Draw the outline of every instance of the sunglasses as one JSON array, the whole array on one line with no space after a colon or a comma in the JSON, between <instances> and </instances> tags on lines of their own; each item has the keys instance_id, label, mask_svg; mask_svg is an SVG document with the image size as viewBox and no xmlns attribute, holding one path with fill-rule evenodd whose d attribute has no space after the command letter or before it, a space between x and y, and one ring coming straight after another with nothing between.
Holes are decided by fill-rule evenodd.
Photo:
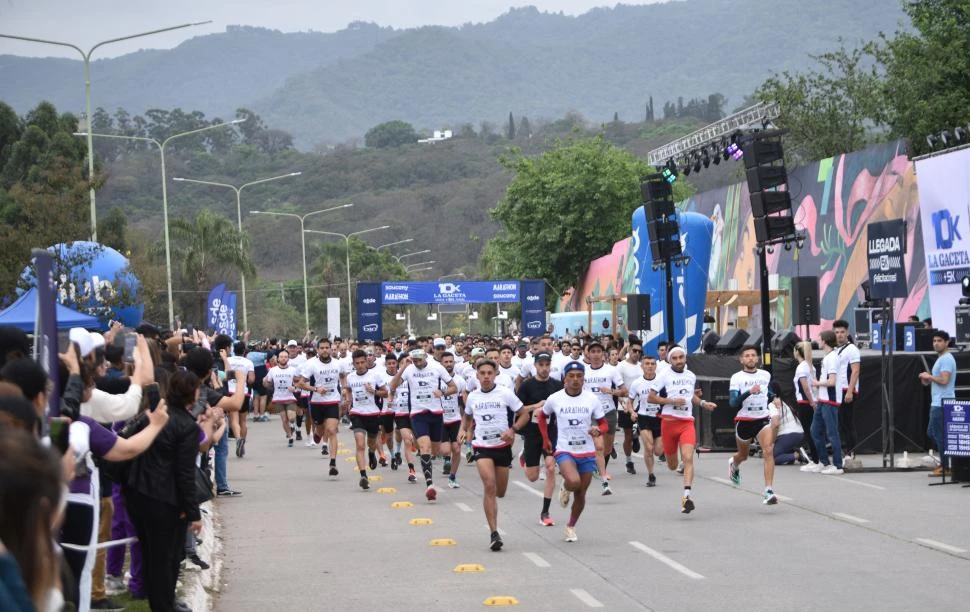
<instances>
[{"instance_id":1,"label":"sunglasses","mask_svg":"<svg viewBox=\"0 0 970 612\"><path fill-rule=\"evenodd\" d=\"M630 349L630 352L641 353L643 352L642 349L632 348L634 349Z\"/></svg>"}]
</instances>

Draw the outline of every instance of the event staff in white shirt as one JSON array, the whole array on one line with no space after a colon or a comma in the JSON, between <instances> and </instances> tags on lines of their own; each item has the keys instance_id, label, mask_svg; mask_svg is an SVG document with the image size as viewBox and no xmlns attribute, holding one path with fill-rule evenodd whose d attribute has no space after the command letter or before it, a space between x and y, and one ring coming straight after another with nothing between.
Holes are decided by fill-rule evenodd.
<instances>
[{"instance_id":1,"label":"event staff in white shirt","mask_svg":"<svg viewBox=\"0 0 970 612\"><path fill-rule=\"evenodd\" d=\"M857 443L854 425L855 401L859 391L859 382L861 367L861 355L856 345L849 341L848 324L844 319L833 322L833 331L836 337L836 352L838 356L838 378L837 383L840 387L842 395L842 400L838 411L840 436L843 447L843 455L854 456L856 443Z\"/></svg>"},{"instance_id":2,"label":"event staff in white shirt","mask_svg":"<svg viewBox=\"0 0 970 612\"><path fill-rule=\"evenodd\" d=\"M774 396L769 387L771 375L768 371L758 368L759 356L757 346L745 345L741 349L739 358L743 369L732 375L729 385L730 407L738 410L735 419L735 428L737 451L729 460L729 478L736 487L741 485L740 465L748 459L751 444L756 438L763 452L765 490L763 496L763 504L774 505L779 501L772 488L774 471L774 457L773 453L774 431L771 425L769 405Z\"/></svg>"},{"instance_id":3,"label":"event staff in white shirt","mask_svg":"<svg viewBox=\"0 0 970 612\"><path fill-rule=\"evenodd\" d=\"M687 353L682 347L674 346L666 353L671 367L659 376L655 389L648 394L648 402L662 405L661 416L661 435L668 466L671 470L676 470L678 462L676 451L680 450L684 465L684 491L681 501L681 512L687 514L696 508L692 498L692 488L694 473L693 461L696 444L696 436L692 406L696 405L708 410L714 410L717 404L702 400L695 394L696 384L696 376L686 368Z\"/></svg>"},{"instance_id":4,"label":"event staff in white shirt","mask_svg":"<svg viewBox=\"0 0 970 612\"><path fill-rule=\"evenodd\" d=\"M356 462L360 475L359 486L366 491L370 487L366 471L368 467L373 471L377 466L376 454L377 446L377 438L380 427L380 408L375 401L377 397L385 398L388 393L386 386L379 372L369 369L367 353L362 350L357 350L352 353L352 360L354 371L346 376L346 383L343 389L343 403L349 410L356 448ZM365 465L365 444L369 454L369 465Z\"/></svg>"},{"instance_id":5,"label":"event staff in white shirt","mask_svg":"<svg viewBox=\"0 0 970 612\"><path fill-rule=\"evenodd\" d=\"M471 438L476 457L476 466L483 485L483 506L490 533L490 550L499 551L504 545L497 527L497 498L503 498L507 489L512 458L512 445L516 433L509 421L509 414L518 412L524 406L513 391L495 384L495 379L499 366L493 361L484 358L475 365L480 388L468 394L464 409L462 427L458 436L459 443Z\"/></svg>"},{"instance_id":6,"label":"event staff in white shirt","mask_svg":"<svg viewBox=\"0 0 970 612\"><path fill-rule=\"evenodd\" d=\"M799 446L799 455L806 461L806 465L801 467L801 471L813 471L818 464L818 455L811 432L811 428L817 407L816 387L812 384L816 379L815 369L812 357L812 344L809 340L797 343L793 351L797 364L794 379L797 415L804 432L803 437L803 443L809 447L807 453L803 446Z\"/></svg>"},{"instance_id":7,"label":"event staff in white shirt","mask_svg":"<svg viewBox=\"0 0 970 612\"><path fill-rule=\"evenodd\" d=\"M836 350L836 334L829 329L820 333L820 341L824 355L819 380L811 381L814 386L819 387L817 405L811 429L819 457L818 472L823 474L836 475L843 473L843 456L839 430L839 408L842 401L842 390L838 382L839 356ZM829 455L826 442L831 444L833 463L829 464Z\"/></svg>"}]
</instances>

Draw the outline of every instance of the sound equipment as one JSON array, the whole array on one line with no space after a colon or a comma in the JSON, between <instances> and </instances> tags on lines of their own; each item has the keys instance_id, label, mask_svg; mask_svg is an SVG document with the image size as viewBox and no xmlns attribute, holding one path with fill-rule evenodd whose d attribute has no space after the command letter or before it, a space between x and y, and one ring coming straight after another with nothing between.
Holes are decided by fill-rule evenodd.
<instances>
[{"instance_id":1,"label":"sound equipment","mask_svg":"<svg viewBox=\"0 0 970 612\"><path fill-rule=\"evenodd\" d=\"M760 355L763 351L763 330L759 329L754 330L750 330L748 340L743 344L747 345L751 345L756 346ZM771 340L769 337L769 346Z\"/></svg>"},{"instance_id":2,"label":"sound equipment","mask_svg":"<svg viewBox=\"0 0 970 612\"><path fill-rule=\"evenodd\" d=\"M917 327L915 330L915 351L933 351L933 336L936 330L927 328Z\"/></svg>"},{"instance_id":3,"label":"sound equipment","mask_svg":"<svg viewBox=\"0 0 970 612\"><path fill-rule=\"evenodd\" d=\"M800 276L792 278L792 325L819 325L820 319L818 276Z\"/></svg>"},{"instance_id":4,"label":"sound equipment","mask_svg":"<svg viewBox=\"0 0 970 612\"><path fill-rule=\"evenodd\" d=\"M650 330L650 296L647 294L627 294L626 298L627 314L626 320L628 328L640 331Z\"/></svg>"},{"instance_id":5,"label":"sound equipment","mask_svg":"<svg viewBox=\"0 0 970 612\"><path fill-rule=\"evenodd\" d=\"M706 377L698 376L697 381L704 401L711 401L717 404L717 408L713 412L698 408L695 417L698 428L698 439L701 446L717 451L736 451L734 420L738 410L730 407L729 379Z\"/></svg>"},{"instance_id":6,"label":"sound equipment","mask_svg":"<svg viewBox=\"0 0 970 612\"><path fill-rule=\"evenodd\" d=\"M715 348L721 337L711 329L702 336L701 343L702 349L704 353L710 354L715 352Z\"/></svg>"},{"instance_id":7,"label":"sound equipment","mask_svg":"<svg viewBox=\"0 0 970 612\"><path fill-rule=\"evenodd\" d=\"M750 334L744 330L733 328L727 331L718 341L715 346L715 352L726 355L737 354L742 346L746 344Z\"/></svg>"},{"instance_id":8,"label":"sound equipment","mask_svg":"<svg viewBox=\"0 0 970 612\"><path fill-rule=\"evenodd\" d=\"M771 341L771 350L774 358L794 358L794 348L797 343L801 341L798 335L791 329L782 329L775 333Z\"/></svg>"}]
</instances>

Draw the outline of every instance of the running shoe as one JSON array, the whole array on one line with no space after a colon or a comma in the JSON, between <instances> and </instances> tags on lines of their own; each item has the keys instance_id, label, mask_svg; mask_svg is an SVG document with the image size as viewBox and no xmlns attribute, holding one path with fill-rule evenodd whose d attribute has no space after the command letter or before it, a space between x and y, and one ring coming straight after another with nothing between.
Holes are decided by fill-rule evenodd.
<instances>
[{"instance_id":1,"label":"running shoe","mask_svg":"<svg viewBox=\"0 0 970 612\"><path fill-rule=\"evenodd\" d=\"M369 458L368 463L370 470L375 470L377 467L377 459L375 454L371 451L369 454Z\"/></svg>"},{"instance_id":2,"label":"running shoe","mask_svg":"<svg viewBox=\"0 0 970 612\"><path fill-rule=\"evenodd\" d=\"M365 476L360 478L359 482L359 486L364 490L368 490L369 488L369 482L368 478Z\"/></svg>"},{"instance_id":3,"label":"running shoe","mask_svg":"<svg viewBox=\"0 0 970 612\"><path fill-rule=\"evenodd\" d=\"M338 476L339 472L335 465L331 465L329 471L329 476L334 477Z\"/></svg>"},{"instance_id":4,"label":"running shoe","mask_svg":"<svg viewBox=\"0 0 970 612\"><path fill-rule=\"evenodd\" d=\"M291 448L294 446L294 440L292 437L288 439L288 447Z\"/></svg>"},{"instance_id":5,"label":"running shoe","mask_svg":"<svg viewBox=\"0 0 970 612\"><path fill-rule=\"evenodd\" d=\"M654 474L649 474L648 476L648 480L646 484L647 487L655 487L656 485L656 478Z\"/></svg>"},{"instance_id":6,"label":"running shoe","mask_svg":"<svg viewBox=\"0 0 970 612\"><path fill-rule=\"evenodd\" d=\"M451 470L451 463L450 459L445 459L443 463L442 474L446 476L450 474Z\"/></svg>"},{"instance_id":7,"label":"running shoe","mask_svg":"<svg viewBox=\"0 0 970 612\"><path fill-rule=\"evenodd\" d=\"M610 455L611 459L617 459L617 453L615 447L613 447L612 449L611 447Z\"/></svg>"},{"instance_id":8,"label":"running shoe","mask_svg":"<svg viewBox=\"0 0 970 612\"><path fill-rule=\"evenodd\" d=\"M305 443L305 447L309 448L317 446L316 445L311 438L307 438L307 439Z\"/></svg>"},{"instance_id":9,"label":"running shoe","mask_svg":"<svg viewBox=\"0 0 970 612\"><path fill-rule=\"evenodd\" d=\"M460 485L455 478L449 478L448 483L448 487L452 489L456 489L460 488Z\"/></svg>"},{"instance_id":10,"label":"running shoe","mask_svg":"<svg viewBox=\"0 0 970 612\"><path fill-rule=\"evenodd\" d=\"M388 463L385 456L381 455L379 458L379 465L382 467L387 467Z\"/></svg>"},{"instance_id":11,"label":"running shoe","mask_svg":"<svg viewBox=\"0 0 970 612\"><path fill-rule=\"evenodd\" d=\"M677 474L683 475L685 467L683 463L681 463L675 470Z\"/></svg>"},{"instance_id":12,"label":"running shoe","mask_svg":"<svg viewBox=\"0 0 970 612\"><path fill-rule=\"evenodd\" d=\"M302 441L302 432L298 430L296 432L296 440L298 441Z\"/></svg>"},{"instance_id":13,"label":"running shoe","mask_svg":"<svg viewBox=\"0 0 970 612\"><path fill-rule=\"evenodd\" d=\"M641 449L641 442L639 434L639 428L635 425L633 429L632 449L634 453L639 453Z\"/></svg>"},{"instance_id":14,"label":"running shoe","mask_svg":"<svg viewBox=\"0 0 970 612\"><path fill-rule=\"evenodd\" d=\"M578 542L578 536L574 527L566 526L564 531L565 535L564 539L566 543L567 542Z\"/></svg>"},{"instance_id":15,"label":"running shoe","mask_svg":"<svg viewBox=\"0 0 970 612\"><path fill-rule=\"evenodd\" d=\"M416 476L414 468L410 468L409 471L408 481L411 485L416 483Z\"/></svg>"},{"instance_id":16,"label":"running shoe","mask_svg":"<svg viewBox=\"0 0 970 612\"><path fill-rule=\"evenodd\" d=\"M500 535L497 531L493 531L491 535L490 550L497 552L502 549L503 543Z\"/></svg>"},{"instance_id":17,"label":"running shoe","mask_svg":"<svg viewBox=\"0 0 970 612\"><path fill-rule=\"evenodd\" d=\"M691 498L687 496L682 497L681 512L685 514L688 514L695 509L695 505Z\"/></svg>"},{"instance_id":18,"label":"running shoe","mask_svg":"<svg viewBox=\"0 0 970 612\"><path fill-rule=\"evenodd\" d=\"M768 489L764 492L763 499L763 504L768 505L774 505L778 504L778 498L774 492L770 489Z\"/></svg>"},{"instance_id":19,"label":"running shoe","mask_svg":"<svg viewBox=\"0 0 970 612\"><path fill-rule=\"evenodd\" d=\"M540 518L540 524L544 526L555 526L554 520L550 517L549 513L541 513Z\"/></svg>"},{"instance_id":20,"label":"running shoe","mask_svg":"<svg viewBox=\"0 0 970 612\"><path fill-rule=\"evenodd\" d=\"M435 502L437 495L436 489L433 484L427 487L425 494L426 497L429 502Z\"/></svg>"},{"instance_id":21,"label":"running shoe","mask_svg":"<svg viewBox=\"0 0 970 612\"><path fill-rule=\"evenodd\" d=\"M242 496L242 492L230 489L223 489L217 491L217 496L222 497L235 497Z\"/></svg>"},{"instance_id":22,"label":"running shoe","mask_svg":"<svg viewBox=\"0 0 970 612\"><path fill-rule=\"evenodd\" d=\"M844 470L832 464L833 465L828 465L821 469L819 473L826 475L840 475L844 473Z\"/></svg>"},{"instance_id":23,"label":"running shoe","mask_svg":"<svg viewBox=\"0 0 970 612\"><path fill-rule=\"evenodd\" d=\"M803 447L798 447L798 454L802 462L806 464L811 464L812 461L809 455Z\"/></svg>"},{"instance_id":24,"label":"running shoe","mask_svg":"<svg viewBox=\"0 0 970 612\"><path fill-rule=\"evenodd\" d=\"M560 505L564 508L569 505L570 496L570 492L564 487L564 482L560 482L559 491L559 499Z\"/></svg>"},{"instance_id":25,"label":"running shoe","mask_svg":"<svg viewBox=\"0 0 970 612\"><path fill-rule=\"evenodd\" d=\"M740 488L741 482L741 476L740 469L736 465L732 456L729 460L729 477L733 485Z\"/></svg>"},{"instance_id":26,"label":"running shoe","mask_svg":"<svg viewBox=\"0 0 970 612\"><path fill-rule=\"evenodd\" d=\"M602 484L602 490L601 494L604 496L609 496L613 494L608 482L604 481Z\"/></svg>"},{"instance_id":27,"label":"running shoe","mask_svg":"<svg viewBox=\"0 0 970 612\"><path fill-rule=\"evenodd\" d=\"M238 459L242 457L241 450L243 439L241 438L237 438L236 440L235 449L235 453Z\"/></svg>"},{"instance_id":28,"label":"running shoe","mask_svg":"<svg viewBox=\"0 0 970 612\"><path fill-rule=\"evenodd\" d=\"M631 461L630 461L626 463L626 470L628 474L634 475L636 474L636 470L633 462Z\"/></svg>"},{"instance_id":29,"label":"running shoe","mask_svg":"<svg viewBox=\"0 0 970 612\"><path fill-rule=\"evenodd\" d=\"M321 446L321 455L326 456L329 454L328 444L326 443L322 443Z\"/></svg>"},{"instance_id":30,"label":"running shoe","mask_svg":"<svg viewBox=\"0 0 970 612\"><path fill-rule=\"evenodd\" d=\"M666 458L665 454L661 453L658 457L658 460L663 463L664 462L666 462Z\"/></svg>"},{"instance_id":31,"label":"running shoe","mask_svg":"<svg viewBox=\"0 0 970 612\"><path fill-rule=\"evenodd\" d=\"M395 471L398 469L399 465L399 461L396 457L392 456L390 464L390 468Z\"/></svg>"},{"instance_id":32,"label":"running shoe","mask_svg":"<svg viewBox=\"0 0 970 612\"><path fill-rule=\"evenodd\" d=\"M393 461L396 462L397 466L401 466L402 464L402 460L401 453L396 451L393 455ZM391 469L395 469L397 468L393 468Z\"/></svg>"}]
</instances>

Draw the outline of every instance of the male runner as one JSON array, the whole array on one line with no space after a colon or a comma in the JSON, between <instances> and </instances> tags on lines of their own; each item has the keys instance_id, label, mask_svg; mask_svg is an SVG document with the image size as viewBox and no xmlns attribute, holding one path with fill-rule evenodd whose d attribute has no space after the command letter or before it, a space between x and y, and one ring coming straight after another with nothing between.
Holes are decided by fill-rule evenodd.
<instances>
[{"instance_id":1,"label":"male runner","mask_svg":"<svg viewBox=\"0 0 970 612\"><path fill-rule=\"evenodd\" d=\"M696 437L692 406L696 405L708 410L716 409L716 404L702 400L695 394L696 384L696 376L686 368L687 353L682 347L674 346L667 353L671 369L657 375L657 383L648 395L648 402L662 405L661 418L661 435L668 466L673 471L678 467L677 451L680 450L684 465L684 492L681 502L681 512L687 514L696 508L691 496L694 471L693 461Z\"/></svg>"},{"instance_id":2,"label":"male runner","mask_svg":"<svg viewBox=\"0 0 970 612\"><path fill-rule=\"evenodd\" d=\"M228 366L230 370L244 372L246 383L246 396L239 411L238 424L238 432L236 432L236 456L242 458L245 454L245 444L248 431L247 415L252 407L252 387L256 379L254 363L245 356L247 349L245 342L237 341L233 346L233 356L228 358ZM230 376L227 370L228 391L229 395L235 394L235 376Z\"/></svg>"},{"instance_id":3,"label":"male runner","mask_svg":"<svg viewBox=\"0 0 970 612\"><path fill-rule=\"evenodd\" d=\"M474 436L472 444L476 454L476 464L483 486L483 506L490 533L490 549L495 552L502 548L503 542L497 528L497 498L503 498L507 489L512 458L511 446L514 441L514 431L509 421L509 413L518 412L522 407L522 403L511 390L494 383L499 366L493 361L485 359L476 364L479 388L469 394L464 409L464 415L459 438L461 442Z\"/></svg>"},{"instance_id":4,"label":"male runner","mask_svg":"<svg viewBox=\"0 0 970 612\"><path fill-rule=\"evenodd\" d=\"M354 371L346 375L346 383L343 389L344 405L349 408L356 448L356 461L360 475L359 486L365 490L369 489L369 482L366 471L368 466L373 471L377 466L376 452L377 448L377 437L380 426L380 409L375 401L377 397L387 397L387 388L379 373L369 369L366 351L356 350L352 355ZM365 465L364 455L365 449L365 440L369 455L369 464Z\"/></svg>"},{"instance_id":5,"label":"male runner","mask_svg":"<svg viewBox=\"0 0 970 612\"><path fill-rule=\"evenodd\" d=\"M561 390L563 386L561 382L550 377L551 363L552 356L548 353L540 353L534 358L535 375L525 380L520 384L517 394L524 407L519 413L515 423L515 430L523 437L524 449L520 457L526 476L531 483L539 479L541 466L545 468L545 481L542 508L540 514L540 524L547 526L555 525L549 514L552 496L555 489L555 459L552 454L544 452L542 435L534 418L538 415L549 396ZM555 417L551 416L547 425L550 439L557 439Z\"/></svg>"},{"instance_id":6,"label":"male runner","mask_svg":"<svg viewBox=\"0 0 970 612\"><path fill-rule=\"evenodd\" d=\"M575 527L585 506L586 493L596 467L596 449L593 441L607 431L608 427L602 405L598 398L584 388L585 366L579 361L567 363L564 370L563 389L549 396L543 405L538 418L538 425L546 452L551 452L555 449L555 459L563 479L560 485L560 503L563 508L569 505L570 492L574 494L569 520L565 529L565 542L578 542ZM555 447L549 440L548 416L555 416L557 427Z\"/></svg>"},{"instance_id":7,"label":"male runner","mask_svg":"<svg viewBox=\"0 0 970 612\"><path fill-rule=\"evenodd\" d=\"M408 481L411 485L417 482L414 463L414 448L415 442L410 417L410 395L408 385L400 385L396 389L392 387L389 380L388 385L394 408L395 450L392 463L392 469L401 466L405 460L409 470ZM391 381L401 372L401 359L399 359L397 368ZM403 447L403 460L402 457L402 445Z\"/></svg>"},{"instance_id":8,"label":"male runner","mask_svg":"<svg viewBox=\"0 0 970 612\"><path fill-rule=\"evenodd\" d=\"M757 346L747 345L740 350L740 359L742 370L732 375L729 386L731 408L738 409L735 421L737 452L729 460L729 478L736 487L741 485L740 465L748 459L750 446L753 440L757 439L763 453L765 489L762 502L767 505L775 505L779 501L772 488L774 469L774 430L771 426L769 404L773 399L774 395L769 388L771 373L758 367L759 356Z\"/></svg>"},{"instance_id":9,"label":"male runner","mask_svg":"<svg viewBox=\"0 0 970 612\"><path fill-rule=\"evenodd\" d=\"M585 369L584 388L594 394L600 401L609 427L604 435L594 440L598 452L597 465L602 481L602 495L613 495L609 483L611 477L606 469L610 458L616 456L613 445L618 420L617 409L617 398L626 397L628 393L621 376L615 367L605 362L605 348L597 339L587 344L587 354L589 358L589 366Z\"/></svg>"},{"instance_id":10,"label":"male runner","mask_svg":"<svg viewBox=\"0 0 970 612\"><path fill-rule=\"evenodd\" d=\"M457 387L451 376L439 363L429 363L425 350L415 349L404 361L404 366L390 383L392 392L403 384L409 388L411 426L418 445L422 467L427 487L425 495L429 502L435 501L437 493L433 483L431 458L433 454L437 455L443 432L443 411L440 400L443 396L457 394Z\"/></svg>"},{"instance_id":11,"label":"male runner","mask_svg":"<svg viewBox=\"0 0 970 612\"><path fill-rule=\"evenodd\" d=\"M513 387L516 387L515 382L520 375L521 369L513 364L514 348L509 344L504 344L500 349L498 362L499 371L507 376L513 383Z\"/></svg>"},{"instance_id":12,"label":"male runner","mask_svg":"<svg viewBox=\"0 0 970 612\"><path fill-rule=\"evenodd\" d=\"M265 387L273 391L271 403L279 409L283 428L288 441L288 446L293 447L294 440L295 420L297 405L296 394L298 390L297 386L300 375L296 369L289 366L289 356L286 350L280 350L277 356L277 365L269 370L264 380Z\"/></svg>"},{"instance_id":13,"label":"male runner","mask_svg":"<svg viewBox=\"0 0 970 612\"><path fill-rule=\"evenodd\" d=\"M656 391L655 386L657 379L657 358L652 355L644 355L641 361L642 371L641 377L631 383L627 408L631 417L636 419L641 437L644 460L648 473L647 487L656 487L656 478L654 472L655 455L659 457L661 444L656 443L661 437L661 420L659 416L660 405L649 402L649 394Z\"/></svg>"},{"instance_id":14,"label":"male runner","mask_svg":"<svg viewBox=\"0 0 970 612\"><path fill-rule=\"evenodd\" d=\"M440 451L444 457L444 463L442 473L449 477L448 486L453 489L460 488L456 478L461 456L461 444L459 440L466 385L463 377L455 372L455 357L449 350L441 354L441 364L453 379L458 391L452 395L446 395L441 398L441 403L443 411L443 439L440 447Z\"/></svg>"},{"instance_id":15,"label":"male runner","mask_svg":"<svg viewBox=\"0 0 970 612\"><path fill-rule=\"evenodd\" d=\"M331 355L331 342L326 338L321 338L317 343L317 356L305 363L302 372L304 389L312 392L310 399L310 415L314 425L314 441L323 441L321 455L330 455L329 476L334 477L340 475L335 462L338 449L337 431L340 418L341 387L346 383L347 368Z\"/></svg>"},{"instance_id":16,"label":"male runner","mask_svg":"<svg viewBox=\"0 0 970 612\"><path fill-rule=\"evenodd\" d=\"M643 353L642 342L635 337L630 339L626 349L626 357L615 366L623 380L625 387L629 390L634 381L642 378L643 373L640 361ZM618 413L618 428L622 429L624 433L623 447L627 474L637 474L632 459L632 453L640 450L639 440L634 431L634 426L638 419L625 409ZM623 398L625 403L627 398Z\"/></svg>"},{"instance_id":17,"label":"male runner","mask_svg":"<svg viewBox=\"0 0 970 612\"><path fill-rule=\"evenodd\" d=\"M398 466L397 460L394 456L394 406L393 397L389 394L381 403L381 438L380 443L386 447L391 458L391 469L396 470ZM384 364L380 373L383 382L387 387L397 372L398 358L393 352L388 352L384 359ZM385 467L387 463L382 454L380 464Z\"/></svg>"}]
</instances>

